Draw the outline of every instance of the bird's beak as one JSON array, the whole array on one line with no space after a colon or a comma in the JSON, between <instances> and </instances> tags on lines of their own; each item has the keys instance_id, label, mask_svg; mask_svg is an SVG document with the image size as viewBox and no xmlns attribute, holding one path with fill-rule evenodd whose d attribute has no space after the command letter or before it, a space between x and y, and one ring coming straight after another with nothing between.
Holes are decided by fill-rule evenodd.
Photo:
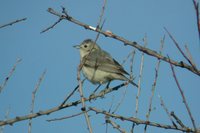
<instances>
[{"instance_id":1,"label":"bird's beak","mask_svg":"<svg viewBox=\"0 0 200 133\"><path fill-rule=\"evenodd\" d=\"M80 45L74 45L73 47L77 49L80 49Z\"/></svg>"}]
</instances>

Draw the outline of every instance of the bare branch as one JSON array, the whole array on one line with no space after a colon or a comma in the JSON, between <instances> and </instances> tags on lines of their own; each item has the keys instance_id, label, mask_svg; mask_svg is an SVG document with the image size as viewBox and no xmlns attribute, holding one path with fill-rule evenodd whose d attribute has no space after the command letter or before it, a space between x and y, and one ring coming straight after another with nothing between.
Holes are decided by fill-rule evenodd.
<instances>
[{"instance_id":1,"label":"bare branch","mask_svg":"<svg viewBox=\"0 0 200 133\"><path fill-rule=\"evenodd\" d=\"M60 106L62 107L67 101L76 91L79 87L79 85L77 85L71 93L67 95L63 102L62 102ZM82 79L82 85L86 79L86 77L83 81Z\"/></svg>"},{"instance_id":2,"label":"bare branch","mask_svg":"<svg viewBox=\"0 0 200 133\"><path fill-rule=\"evenodd\" d=\"M176 121L181 127L186 127L180 119L176 116L174 112L171 112L170 114Z\"/></svg>"},{"instance_id":3,"label":"bare branch","mask_svg":"<svg viewBox=\"0 0 200 133\"><path fill-rule=\"evenodd\" d=\"M21 18L23 19L18 19L9 23L1 25L0 24L0 28L5 28L3 27L11 26L16 23L18 23L22 21L24 21L28 18Z\"/></svg>"},{"instance_id":4,"label":"bare branch","mask_svg":"<svg viewBox=\"0 0 200 133\"><path fill-rule=\"evenodd\" d=\"M20 116L16 116L15 118L6 120L0 120L0 126L7 125L12 125L17 122L30 119L38 117L45 115L48 115L54 112L56 112L65 108L70 108L68 107L76 106L81 103L81 100L79 100L65 104L61 107L60 105L53 108L51 108L47 110L37 112L32 114ZM97 94L95 95L90 96L89 98L85 98L85 102L86 101L96 100L97 98L101 98L105 96L105 95L114 91L116 91L121 88L125 86L126 85L128 84L126 83L126 82L119 85L112 88L106 88Z\"/></svg>"},{"instance_id":5,"label":"bare branch","mask_svg":"<svg viewBox=\"0 0 200 133\"><path fill-rule=\"evenodd\" d=\"M71 118L84 114L84 112L79 112L81 113L74 114L72 115L59 118L56 118L47 120L48 122L57 121L58 121ZM89 110L86 110L87 113Z\"/></svg>"},{"instance_id":6,"label":"bare branch","mask_svg":"<svg viewBox=\"0 0 200 133\"><path fill-rule=\"evenodd\" d=\"M117 124L113 121L112 121L108 118L107 120L106 118L106 123L110 123L108 124L112 125L112 127L116 129L120 132L122 133L126 133L126 131L120 127L121 126Z\"/></svg>"},{"instance_id":7,"label":"bare branch","mask_svg":"<svg viewBox=\"0 0 200 133\"><path fill-rule=\"evenodd\" d=\"M89 109L97 113L103 114L110 117L117 119L118 119L124 122L124 121L133 122L131 123L136 123L137 125L141 124L142 125L146 125L146 124L150 126L162 128L167 129L179 130L185 132L194 132L194 130L190 128L185 128L177 127L169 125L162 124L154 122L149 121L145 121L137 118L131 117L126 117L119 115L110 113L105 111L106 110L101 110L91 107L89 107Z\"/></svg>"},{"instance_id":8,"label":"bare branch","mask_svg":"<svg viewBox=\"0 0 200 133\"><path fill-rule=\"evenodd\" d=\"M134 50L130 52L123 60L121 64L123 66L129 58L132 54L132 56L133 58L135 54L135 50Z\"/></svg>"},{"instance_id":9,"label":"bare branch","mask_svg":"<svg viewBox=\"0 0 200 133\"><path fill-rule=\"evenodd\" d=\"M196 125L191 112L188 104L187 103L187 102L182 89L180 85L176 76L176 75L173 65L170 63L171 68L172 72L174 78L178 88L181 94L183 102L184 103L188 113L192 122L193 126L195 130L196 132L197 130ZM168 56L169 60L170 60L170 59Z\"/></svg>"},{"instance_id":10,"label":"bare branch","mask_svg":"<svg viewBox=\"0 0 200 133\"><path fill-rule=\"evenodd\" d=\"M104 2L102 6L101 15L100 13L99 20L97 26L97 28L99 28L101 24L101 23L104 13L107 0L104 0Z\"/></svg>"},{"instance_id":11,"label":"bare branch","mask_svg":"<svg viewBox=\"0 0 200 133\"><path fill-rule=\"evenodd\" d=\"M133 69L133 65L135 54L135 49L133 47L133 51L131 53L132 57L131 55L130 64L130 79L133 80L134 78Z\"/></svg>"},{"instance_id":12,"label":"bare branch","mask_svg":"<svg viewBox=\"0 0 200 133\"><path fill-rule=\"evenodd\" d=\"M121 65L122 65L127 61L130 56L131 56L130 63L130 77L131 81L133 78L133 74L132 70L133 66L133 62L135 53L135 49L133 49L133 52L132 50L122 62ZM127 91L127 85L125 90L124 88L123 94L115 108L113 112L114 113L115 113L123 102Z\"/></svg>"},{"instance_id":13,"label":"bare branch","mask_svg":"<svg viewBox=\"0 0 200 133\"><path fill-rule=\"evenodd\" d=\"M98 42L97 41L100 35L99 31L97 34L94 42ZM102 30L103 26L104 26L105 20L104 20L100 28L98 29Z\"/></svg>"},{"instance_id":14,"label":"bare branch","mask_svg":"<svg viewBox=\"0 0 200 133\"><path fill-rule=\"evenodd\" d=\"M196 15L196 20L197 26L199 37L200 40L200 26L199 13L199 3L195 0L193 0L193 4L195 9Z\"/></svg>"},{"instance_id":15,"label":"bare branch","mask_svg":"<svg viewBox=\"0 0 200 133\"><path fill-rule=\"evenodd\" d=\"M122 91L124 91L120 99L113 112L111 113L114 113L118 110L120 106L123 102L127 91L127 85L126 88Z\"/></svg>"},{"instance_id":16,"label":"bare branch","mask_svg":"<svg viewBox=\"0 0 200 133\"><path fill-rule=\"evenodd\" d=\"M103 18L104 13L107 0L104 0L104 2L102 6L102 9L100 14L98 23L97 24L97 29L98 27L101 31L105 22L105 18L102 24L101 23L101 22ZM97 33L97 35L95 39L95 41L96 43L100 35L100 33ZM100 27L100 25L101 25L101 26Z\"/></svg>"},{"instance_id":17,"label":"bare branch","mask_svg":"<svg viewBox=\"0 0 200 133\"><path fill-rule=\"evenodd\" d=\"M0 94L6 85L8 81L13 74L15 70L18 63L21 62L22 59L17 59L17 60L13 67L6 78L5 79L3 83L0 87Z\"/></svg>"},{"instance_id":18,"label":"bare branch","mask_svg":"<svg viewBox=\"0 0 200 133\"><path fill-rule=\"evenodd\" d=\"M194 62L194 61L188 47L187 46L186 44L185 47L188 57L192 64L192 67L193 65L196 69L197 68L195 63Z\"/></svg>"},{"instance_id":19,"label":"bare branch","mask_svg":"<svg viewBox=\"0 0 200 133\"><path fill-rule=\"evenodd\" d=\"M89 132L92 133L92 131L93 133L91 124L87 111L86 113L86 108L85 101L82 88L82 82L80 78L80 73L82 68L81 63L83 62L81 62L78 68L77 79L79 83L79 87L78 88L80 95L82 105L82 109L81 109L84 113L84 114L88 128Z\"/></svg>"},{"instance_id":20,"label":"bare branch","mask_svg":"<svg viewBox=\"0 0 200 133\"><path fill-rule=\"evenodd\" d=\"M160 66L161 61L159 58L155 69L155 76L154 81L152 87L152 91L151 96L149 102L149 106L148 111L146 115L146 119L148 122L152 108L153 97L154 97L156 87L158 76L158 74ZM162 52L164 45L165 35L161 40L160 52L158 53L162 54ZM147 129L147 125L145 125L144 131L145 133Z\"/></svg>"},{"instance_id":21,"label":"bare branch","mask_svg":"<svg viewBox=\"0 0 200 133\"><path fill-rule=\"evenodd\" d=\"M34 109L35 97L36 94L38 90L40 85L43 80L46 73L46 70L45 70L40 77L37 84L36 85L32 93L32 100L30 113L33 114ZM31 133L32 125L32 119L29 119L29 122L28 133Z\"/></svg>"},{"instance_id":22,"label":"bare branch","mask_svg":"<svg viewBox=\"0 0 200 133\"><path fill-rule=\"evenodd\" d=\"M165 105L163 100L161 96L159 94L158 98L159 96L161 106L162 106L170 120L175 127L177 127L177 126L173 120L172 117L169 112L166 106Z\"/></svg>"},{"instance_id":23,"label":"bare branch","mask_svg":"<svg viewBox=\"0 0 200 133\"><path fill-rule=\"evenodd\" d=\"M5 117L5 122L7 120L10 112L10 107L9 107L6 112ZM0 133L3 133L4 127L6 126L0 126Z\"/></svg>"},{"instance_id":24,"label":"bare branch","mask_svg":"<svg viewBox=\"0 0 200 133\"><path fill-rule=\"evenodd\" d=\"M139 77L138 84L138 89L136 99L135 116L137 119L137 116L139 108L139 98L141 90L141 83L143 71L144 65L144 52L142 52L141 60L140 67ZM144 47L148 46L147 45L147 37L145 34L145 37L143 39L144 43Z\"/></svg>"},{"instance_id":25,"label":"bare branch","mask_svg":"<svg viewBox=\"0 0 200 133\"><path fill-rule=\"evenodd\" d=\"M64 15L62 14L57 12L51 8L50 9L49 7L48 12L56 16L61 17L69 21L85 28L86 29L92 30L93 31L98 32L106 36L107 37L113 38L122 42L126 45L130 45L130 46L134 47L140 51L144 52L144 53L154 57L162 60L169 63L169 59L166 57L162 55L161 55L155 51L152 50L144 47L140 45L136 42L134 42L127 40L126 39L115 34L109 31L108 33L108 31L104 31L91 26L83 23L73 18L67 14L68 15ZM170 60L171 63L176 66L188 69L190 71L198 75L199 77L200 75L200 70L197 70L192 67L189 65L183 62L184 61L177 62L173 60Z\"/></svg>"},{"instance_id":26,"label":"bare branch","mask_svg":"<svg viewBox=\"0 0 200 133\"><path fill-rule=\"evenodd\" d=\"M52 29L59 23L64 19L60 18L55 22L55 23L45 29L40 32L41 33L43 33L51 29Z\"/></svg>"},{"instance_id":27,"label":"bare branch","mask_svg":"<svg viewBox=\"0 0 200 133\"><path fill-rule=\"evenodd\" d=\"M168 34L178 49L182 55L191 65L196 71L197 69L193 64L191 60L187 57L180 47L178 43L168 30L164 27L165 30Z\"/></svg>"}]
</instances>

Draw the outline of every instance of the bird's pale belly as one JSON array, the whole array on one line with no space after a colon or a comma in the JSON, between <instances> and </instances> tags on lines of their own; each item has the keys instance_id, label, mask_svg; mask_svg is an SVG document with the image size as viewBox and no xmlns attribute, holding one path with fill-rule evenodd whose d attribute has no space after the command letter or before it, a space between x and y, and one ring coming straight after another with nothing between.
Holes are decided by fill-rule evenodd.
<instances>
[{"instance_id":1,"label":"bird's pale belly","mask_svg":"<svg viewBox=\"0 0 200 133\"><path fill-rule=\"evenodd\" d=\"M111 80L110 79L112 75L111 73L103 71L96 69L95 69L88 67L83 67L82 69L84 76L94 84L102 84L107 82Z\"/></svg>"}]
</instances>

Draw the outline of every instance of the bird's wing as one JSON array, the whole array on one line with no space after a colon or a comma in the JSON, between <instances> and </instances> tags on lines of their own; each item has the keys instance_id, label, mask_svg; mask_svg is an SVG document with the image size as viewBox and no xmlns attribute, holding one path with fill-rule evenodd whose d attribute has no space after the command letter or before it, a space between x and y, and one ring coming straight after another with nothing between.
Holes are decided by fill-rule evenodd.
<instances>
[{"instance_id":1,"label":"bird's wing","mask_svg":"<svg viewBox=\"0 0 200 133\"><path fill-rule=\"evenodd\" d=\"M89 67L97 69L104 71L114 73L125 74L129 75L128 74L120 64L114 59L110 56L110 54L105 51L93 51L95 52L91 52L89 56L85 56L85 57L84 61L85 59L84 65L87 67Z\"/></svg>"}]
</instances>

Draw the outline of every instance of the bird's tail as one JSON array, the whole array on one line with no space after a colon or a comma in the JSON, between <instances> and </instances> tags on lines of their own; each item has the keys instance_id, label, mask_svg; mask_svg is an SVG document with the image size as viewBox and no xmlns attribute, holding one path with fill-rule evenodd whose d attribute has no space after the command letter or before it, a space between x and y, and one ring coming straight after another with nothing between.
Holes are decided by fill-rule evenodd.
<instances>
[{"instance_id":1,"label":"bird's tail","mask_svg":"<svg viewBox=\"0 0 200 133\"><path fill-rule=\"evenodd\" d=\"M132 81L130 80L128 81L134 86L138 88L138 85Z\"/></svg>"},{"instance_id":2,"label":"bird's tail","mask_svg":"<svg viewBox=\"0 0 200 133\"><path fill-rule=\"evenodd\" d=\"M132 80L126 77L125 76L126 80L127 81L133 85L134 86L138 88L138 85L132 81L135 79Z\"/></svg>"}]
</instances>

